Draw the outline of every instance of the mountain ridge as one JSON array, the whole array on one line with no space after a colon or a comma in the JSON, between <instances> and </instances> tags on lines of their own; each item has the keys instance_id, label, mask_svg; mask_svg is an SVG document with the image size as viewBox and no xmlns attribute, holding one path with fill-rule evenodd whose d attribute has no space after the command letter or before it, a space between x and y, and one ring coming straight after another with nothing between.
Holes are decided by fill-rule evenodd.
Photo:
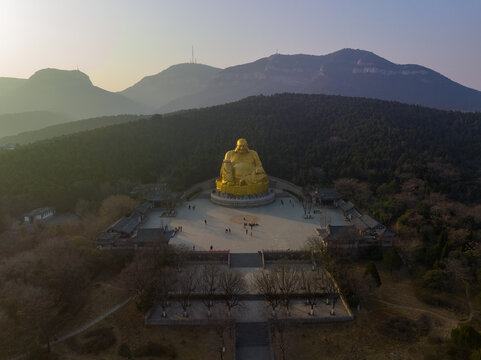
<instances>
[{"instance_id":1,"label":"mountain ridge","mask_svg":"<svg viewBox=\"0 0 481 360\"><path fill-rule=\"evenodd\" d=\"M156 110L161 113L183 109L215 105L238 100L244 97L253 95L281 93L285 92L363 97L397 101L448 110L481 111L481 92L464 86L453 81L441 74L421 65L409 64L402 65L393 63L369 51L349 49L343 49L326 55L314 55L302 54L288 55L276 54L248 63L227 68L218 73L214 80L201 92L175 100Z\"/></svg>"},{"instance_id":2,"label":"mountain ridge","mask_svg":"<svg viewBox=\"0 0 481 360\"><path fill-rule=\"evenodd\" d=\"M49 68L39 70L17 87L0 96L0 114L39 111L46 111L66 114L73 119L85 118L106 115L115 115L127 113L139 113L150 112L150 109L131 100L119 94L113 93L93 85L88 76L78 70L63 70Z\"/></svg>"},{"instance_id":3,"label":"mountain ridge","mask_svg":"<svg viewBox=\"0 0 481 360\"><path fill-rule=\"evenodd\" d=\"M204 87L221 69L202 64L190 63L183 63L174 65L156 74L143 77L140 81L118 93L121 94L137 102L142 103L154 109L164 105L178 97L193 94L203 89Z\"/></svg>"},{"instance_id":4,"label":"mountain ridge","mask_svg":"<svg viewBox=\"0 0 481 360\"><path fill-rule=\"evenodd\" d=\"M88 75L76 70L41 69L28 79L0 78L0 114L39 111L47 111L66 114L73 119L89 118L109 115L166 113L181 110L218 105L257 95L270 95L278 93L298 93L336 95L371 98L420 105L444 110L481 111L481 92L464 86L429 68L414 64L396 64L370 51L346 48L324 55L296 54L292 55L274 54L248 63L236 65L223 69L201 64L191 63L176 64L156 74L143 77L140 81L119 92L113 93L93 85Z\"/></svg>"}]
</instances>

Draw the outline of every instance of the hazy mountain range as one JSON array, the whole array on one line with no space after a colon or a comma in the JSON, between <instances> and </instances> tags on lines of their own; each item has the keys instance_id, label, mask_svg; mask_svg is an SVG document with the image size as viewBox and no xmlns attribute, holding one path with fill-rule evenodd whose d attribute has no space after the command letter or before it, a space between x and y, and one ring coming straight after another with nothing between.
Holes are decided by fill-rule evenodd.
<instances>
[{"instance_id":1,"label":"hazy mountain range","mask_svg":"<svg viewBox=\"0 0 481 360\"><path fill-rule=\"evenodd\" d=\"M0 78L0 114L39 111L46 111L62 113L74 119L92 117L104 115L129 114L138 114L148 112L147 108L120 94L110 92L94 86L87 75L77 70L68 71L55 69L44 69L38 71L27 80L17 80Z\"/></svg>"},{"instance_id":2,"label":"hazy mountain range","mask_svg":"<svg viewBox=\"0 0 481 360\"><path fill-rule=\"evenodd\" d=\"M301 55L273 55L247 64L231 67L221 71L198 93L180 97L156 110L161 113L175 110L215 105L237 100L250 95L282 93L283 92L317 94L328 94L363 97L392 100L442 109L469 111L481 111L481 92L461 85L430 69L417 65L398 65L388 61L368 51L345 49L323 56Z\"/></svg>"},{"instance_id":3,"label":"hazy mountain range","mask_svg":"<svg viewBox=\"0 0 481 360\"><path fill-rule=\"evenodd\" d=\"M186 63L172 66L165 70L155 75L145 77L132 86L119 93L139 103L146 105L154 110L162 107L174 101L203 91L214 79L218 73L223 70L206 65Z\"/></svg>"},{"instance_id":4,"label":"hazy mountain range","mask_svg":"<svg viewBox=\"0 0 481 360\"><path fill-rule=\"evenodd\" d=\"M132 86L118 93L109 92L93 85L88 76L77 70L71 71L48 69L38 71L28 79L0 78L0 114L17 114L38 111L63 114L65 121L109 115L163 113L184 109L217 105L238 100L251 95L282 93L336 94L340 95L384 99L448 110L481 111L481 92L461 85L430 69L419 65L397 65L370 52L361 50L344 49L324 56L302 55L274 55L249 63L222 69L199 64L183 64L175 65L155 75L145 77ZM0 138L7 133L1 134L3 117L0 117ZM17 115L18 123L22 122L23 115ZM32 129L21 126L18 132Z\"/></svg>"}]
</instances>

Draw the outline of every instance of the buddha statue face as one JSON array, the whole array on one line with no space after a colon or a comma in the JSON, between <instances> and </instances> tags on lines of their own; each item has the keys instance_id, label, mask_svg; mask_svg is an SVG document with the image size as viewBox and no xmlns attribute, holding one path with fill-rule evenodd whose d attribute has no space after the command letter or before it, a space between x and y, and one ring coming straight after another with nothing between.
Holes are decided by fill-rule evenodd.
<instances>
[{"instance_id":1,"label":"buddha statue face","mask_svg":"<svg viewBox=\"0 0 481 360\"><path fill-rule=\"evenodd\" d=\"M249 149L248 150L248 145L246 140L241 138L242 139L238 139L236 149L235 147L235 152L238 153L247 153Z\"/></svg>"}]
</instances>

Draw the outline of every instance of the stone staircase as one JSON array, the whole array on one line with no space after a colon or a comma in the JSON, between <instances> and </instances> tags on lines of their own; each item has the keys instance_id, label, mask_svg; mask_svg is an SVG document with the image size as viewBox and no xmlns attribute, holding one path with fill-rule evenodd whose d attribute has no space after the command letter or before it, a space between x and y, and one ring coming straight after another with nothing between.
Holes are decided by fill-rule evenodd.
<instances>
[{"instance_id":1,"label":"stone staircase","mask_svg":"<svg viewBox=\"0 0 481 360\"><path fill-rule=\"evenodd\" d=\"M269 338L268 325L266 322L244 322L236 324L236 360L272 360Z\"/></svg>"}]
</instances>

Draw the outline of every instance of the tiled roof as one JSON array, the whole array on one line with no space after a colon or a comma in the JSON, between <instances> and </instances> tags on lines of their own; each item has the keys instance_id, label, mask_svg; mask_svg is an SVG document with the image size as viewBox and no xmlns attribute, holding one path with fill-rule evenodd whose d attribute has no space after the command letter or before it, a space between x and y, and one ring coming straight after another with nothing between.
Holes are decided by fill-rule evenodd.
<instances>
[{"instance_id":1,"label":"tiled roof","mask_svg":"<svg viewBox=\"0 0 481 360\"><path fill-rule=\"evenodd\" d=\"M351 222L359 231L373 230L377 232L380 230L385 228L386 227L375 219L368 215L362 215L361 217L357 217L352 219Z\"/></svg>"},{"instance_id":2,"label":"tiled roof","mask_svg":"<svg viewBox=\"0 0 481 360\"><path fill-rule=\"evenodd\" d=\"M55 209L51 207L46 207L42 208L39 208L35 209L28 213L23 216L34 216L43 214L51 211L55 211Z\"/></svg>"},{"instance_id":3,"label":"tiled roof","mask_svg":"<svg viewBox=\"0 0 481 360\"><path fill-rule=\"evenodd\" d=\"M342 211L346 212L354 208L354 204L349 201L340 201L339 203L339 207L340 207Z\"/></svg>"},{"instance_id":4,"label":"tiled roof","mask_svg":"<svg viewBox=\"0 0 481 360\"><path fill-rule=\"evenodd\" d=\"M327 200L336 200L341 198L341 196L337 191L336 189L332 188L318 188L315 193L316 196L322 199Z\"/></svg>"},{"instance_id":5,"label":"tiled roof","mask_svg":"<svg viewBox=\"0 0 481 360\"><path fill-rule=\"evenodd\" d=\"M140 205L133 211L135 212L144 215L147 213L152 206L153 205L149 202L146 202L141 205Z\"/></svg>"},{"instance_id":6,"label":"tiled roof","mask_svg":"<svg viewBox=\"0 0 481 360\"><path fill-rule=\"evenodd\" d=\"M317 229L319 236L324 240L333 240L337 241L352 240L359 236L356 230L353 225L347 226L342 226L328 225L327 229Z\"/></svg>"},{"instance_id":7,"label":"tiled roof","mask_svg":"<svg viewBox=\"0 0 481 360\"><path fill-rule=\"evenodd\" d=\"M163 242L167 243L170 239L166 237L166 234L164 230L160 228L142 228L137 232L137 236L131 240L135 242Z\"/></svg>"},{"instance_id":8,"label":"tiled roof","mask_svg":"<svg viewBox=\"0 0 481 360\"><path fill-rule=\"evenodd\" d=\"M133 214L128 217L123 217L112 226L110 230L115 231L113 232L132 234L133 232L137 227L140 223L140 220L138 215L137 214Z\"/></svg>"},{"instance_id":9,"label":"tiled roof","mask_svg":"<svg viewBox=\"0 0 481 360\"><path fill-rule=\"evenodd\" d=\"M94 242L95 244L100 245L105 245L114 243L119 237L120 235L115 233L109 232L103 232Z\"/></svg>"},{"instance_id":10,"label":"tiled roof","mask_svg":"<svg viewBox=\"0 0 481 360\"><path fill-rule=\"evenodd\" d=\"M369 215L364 215L363 214L362 219L370 228L374 228L378 226L384 226L375 219L373 218Z\"/></svg>"},{"instance_id":11,"label":"tiled roof","mask_svg":"<svg viewBox=\"0 0 481 360\"><path fill-rule=\"evenodd\" d=\"M352 218L351 223L360 231L364 231L368 229L369 229L369 227L362 219L362 217L357 217L353 219Z\"/></svg>"}]
</instances>

